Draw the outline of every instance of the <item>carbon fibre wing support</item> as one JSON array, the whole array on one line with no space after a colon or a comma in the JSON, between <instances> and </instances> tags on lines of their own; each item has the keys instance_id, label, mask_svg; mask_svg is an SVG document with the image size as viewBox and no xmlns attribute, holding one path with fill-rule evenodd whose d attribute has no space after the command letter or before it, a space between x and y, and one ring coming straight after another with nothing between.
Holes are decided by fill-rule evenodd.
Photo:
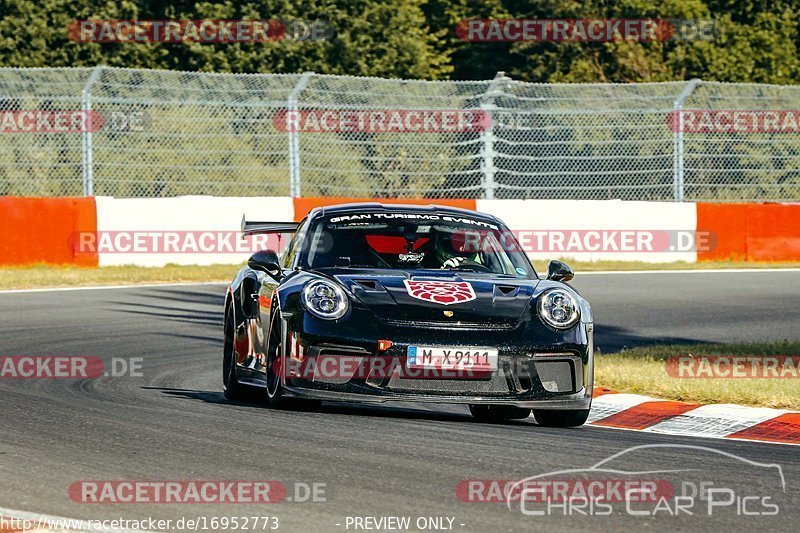
<instances>
[{"instance_id":1,"label":"carbon fibre wing support","mask_svg":"<svg viewBox=\"0 0 800 533\"><path fill-rule=\"evenodd\" d=\"M255 221L249 221L243 216L241 224L241 229L243 236L247 236L257 234L284 233L295 233L300 223L294 222L277 222Z\"/></svg>"}]
</instances>

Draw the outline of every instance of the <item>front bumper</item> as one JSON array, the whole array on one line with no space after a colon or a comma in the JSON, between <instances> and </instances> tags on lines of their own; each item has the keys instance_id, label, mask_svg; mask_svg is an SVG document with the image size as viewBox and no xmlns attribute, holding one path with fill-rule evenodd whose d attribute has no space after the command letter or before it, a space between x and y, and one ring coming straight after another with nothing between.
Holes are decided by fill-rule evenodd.
<instances>
[{"instance_id":1,"label":"front bumper","mask_svg":"<svg viewBox=\"0 0 800 533\"><path fill-rule=\"evenodd\" d=\"M440 346L473 346L496 347L500 351L498 370L478 378L447 377L441 378L400 376L384 370L393 366L404 369L407 346L432 343L419 341L406 331L382 331L379 336L368 339L331 335L332 331L313 330L298 334L292 332L290 322L283 327L288 340L284 346L296 345L304 348L292 350L283 378L284 391L291 396L321 400L381 403L389 401L465 404L499 404L546 410L577 410L590 408L593 382L593 323L581 323L572 331L559 338L551 332L547 343L519 343L522 331L458 333L454 336L440 334ZM336 374L292 371L302 363L307 368L317 368L317 362L331 357L348 358L347 371ZM376 347L378 338L391 338L394 344L388 351L378 352ZM391 363L377 366L385 371L376 374L370 370L380 357Z\"/></svg>"},{"instance_id":2,"label":"front bumper","mask_svg":"<svg viewBox=\"0 0 800 533\"><path fill-rule=\"evenodd\" d=\"M578 410L589 409L591 405L591 395L582 390L574 395L556 398L526 399L499 397L488 398L481 396L457 396L410 394L385 394L375 395L360 393L352 393L295 387L286 387L287 396L328 401L379 403L395 401L429 403L509 405L525 408L549 410Z\"/></svg>"}]
</instances>

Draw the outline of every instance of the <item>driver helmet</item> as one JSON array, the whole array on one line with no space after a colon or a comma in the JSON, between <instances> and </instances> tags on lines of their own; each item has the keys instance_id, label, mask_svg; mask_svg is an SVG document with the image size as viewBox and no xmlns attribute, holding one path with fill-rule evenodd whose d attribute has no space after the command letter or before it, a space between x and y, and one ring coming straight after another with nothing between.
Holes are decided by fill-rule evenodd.
<instances>
[{"instance_id":1,"label":"driver helmet","mask_svg":"<svg viewBox=\"0 0 800 533\"><path fill-rule=\"evenodd\" d=\"M462 257L469 261L476 262L478 255L474 239L470 239L467 231L463 230L456 230L454 231L437 231L435 235L434 249L437 260L442 263L454 257Z\"/></svg>"}]
</instances>

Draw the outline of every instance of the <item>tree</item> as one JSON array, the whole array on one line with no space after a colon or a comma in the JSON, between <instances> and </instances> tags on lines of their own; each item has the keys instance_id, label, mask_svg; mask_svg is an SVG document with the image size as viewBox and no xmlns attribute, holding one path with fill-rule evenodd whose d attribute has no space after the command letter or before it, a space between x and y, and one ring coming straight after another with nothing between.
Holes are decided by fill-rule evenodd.
<instances>
[{"instance_id":1,"label":"tree","mask_svg":"<svg viewBox=\"0 0 800 533\"><path fill-rule=\"evenodd\" d=\"M285 0L201 2L166 1L146 2L142 0L98 3L85 0L44 0L36 1L0 1L0 65L19 67L68 66L93 66L99 64L135 68L154 68L199 71L276 73L312 70L320 73L434 79L447 77L452 70L449 52L434 47L440 35L429 30L422 8L422 0L409 0L358 2L339 0L289 2ZM69 38L68 27L72 21L85 19L150 20L251 19L280 20L286 22L325 20L333 32L325 40L307 40L288 38L268 42L203 44L199 43L98 43L77 42Z\"/></svg>"}]
</instances>

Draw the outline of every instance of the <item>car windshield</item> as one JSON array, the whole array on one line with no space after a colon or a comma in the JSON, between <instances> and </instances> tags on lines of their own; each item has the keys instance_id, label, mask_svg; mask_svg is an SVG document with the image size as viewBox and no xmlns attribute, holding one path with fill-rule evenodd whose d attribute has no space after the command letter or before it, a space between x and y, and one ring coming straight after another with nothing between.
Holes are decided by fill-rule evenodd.
<instances>
[{"instance_id":1,"label":"car windshield","mask_svg":"<svg viewBox=\"0 0 800 533\"><path fill-rule=\"evenodd\" d=\"M509 230L492 222L460 215L452 216L436 214L399 213L359 214L331 216L318 220L309 232L309 239L301 261L302 266L315 269L337 267L393 269L401 270L440 269L486 273L524 278L536 277L535 270Z\"/></svg>"}]
</instances>

